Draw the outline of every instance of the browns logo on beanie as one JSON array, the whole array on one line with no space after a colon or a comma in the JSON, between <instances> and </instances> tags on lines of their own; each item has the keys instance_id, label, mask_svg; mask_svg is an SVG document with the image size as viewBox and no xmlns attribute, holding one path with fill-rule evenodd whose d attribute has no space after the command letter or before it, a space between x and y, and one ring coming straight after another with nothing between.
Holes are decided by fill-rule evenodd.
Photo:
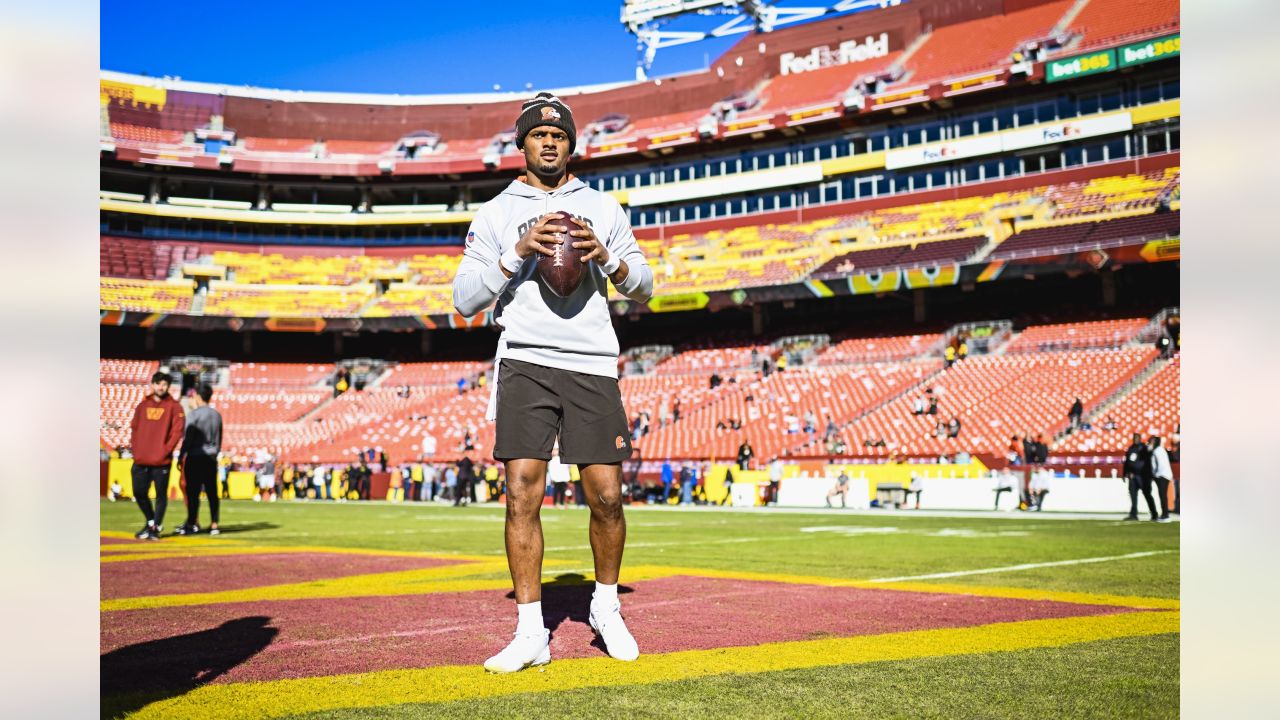
<instances>
[{"instance_id":1,"label":"browns logo on beanie","mask_svg":"<svg viewBox=\"0 0 1280 720\"><path fill-rule=\"evenodd\" d=\"M540 92L533 98L523 103L520 115L516 122L516 147L522 151L525 138L532 129L539 126L554 126L567 133L570 146L569 152L573 152L576 144L576 130L572 114L567 105L557 97L547 92Z\"/></svg>"}]
</instances>

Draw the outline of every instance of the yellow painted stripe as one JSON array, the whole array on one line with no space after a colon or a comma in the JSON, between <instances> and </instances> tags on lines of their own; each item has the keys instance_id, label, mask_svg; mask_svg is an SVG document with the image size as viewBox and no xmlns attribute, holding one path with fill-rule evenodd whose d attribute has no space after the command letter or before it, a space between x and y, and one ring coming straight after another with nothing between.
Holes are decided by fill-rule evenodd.
<instances>
[{"instance_id":1,"label":"yellow painted stripe","mask_svg":"<svg viewBox=\"0 0 1280 720\"><path fill-rule=\"evenodd\" d=\"M610 195L622 205L628 205L629 199L629 190L617 190L609 191L608 194Z\"/></svg>"},{"instance_id":2,"label":"yellow painted stripe","mask_svg":"<svg viewBox=\"0 0 1280 720\"><path fill-rule=\"evenodd\" d=\"M1180 116L1180 99L1166 101L1135 107L1130 110L1132 123L1136 125Z\"/></svg>"},{"instance_id":3,"label":"yellow painted stripe","mask_svg":"<svg viewBox=\"0 0 1280 720\"><path fill-rule=\"evenodd\" d=\"M932 630L648 655L628 664L603 657L554 661L543 669L498 676L488 675L478 666L451 666L260 682L206 685L183 695L146 706L133 717L223 720L228 717L264 719L343 708L373 708L402 703L435 703L536 692L551 692L593 687L633 686L726 674L743 674L921 658L993 653L1062 646L1109 639L1178 633L1181 614L1169 611L1001 623L968 628Z\"/></svg>"},{"instance_id":4,"label":"yellow painted stripe","mask_svg":"<svg viewBox=\"0 0 1280 720\"><path fill-rule=\"evenodd\" d=\"M880 151L873 152L821 161L822 172L825 177L870 169L881 168L885 167L885 151Z\"/></svg>"},{"instance_id":5,"label":"yellow painted stripe","mask_svg":"<svg viewBox=\"0 0 1280 720\"><path fill-rule=\"evenodd\" d=\"M324 598L336 598L422 594L507 588L511 587L506 561L486 565L468 564L404 571L360 575L214 592L162 595L104 600L100 601L100 612L151 608L243 602L253 602ZM482 574L498 576L490 579L458 580Z\"/></svg>"},{"instance_id":6,"label":"yellow painted stripe","mask_svg":"<svg viewBox=\"0 0 1280 720\"><path fill-rule=\"evenodd\" d=\"M963 595L1028 600L1039 600L1091 605L1105 605L1144 609L1177 609L1181 606L1177 599L1157 598L996 586L968 585L952 583L907 582L887 584L862 580L830 578L791 574L764 573L671 567L641 566L623 570L624 580L651 579L659 570L668 575L684 575L837 587L850 587L866 589Z\"/></svg>"},{"instance_id":7,"label":"yellow painted stripe","mask_svg":"<svg viewBox=\"0 0 1280 720\"><path fill-rule=\"evenodd\" d=\"M488 557L470 563L443 567L369 574L217 592L163 595L105 600L100 603L101 612L177 606L324 598L403 595L507 589L511 587L505 559ZM899 592L921 592L1115 606L1146 609L1178 609L1180 605L1177 599L1139 597L1010 587L918 582L905 582L888 585L861 580L778 573L765 573L649 565L623 568L623 582L637 582L677 576L704 577L834 587L847 587ZM566 560L548 560L543 563L551 576L557 567L575 563ZM364 549L352 549L353 553L375 553ZM586 572L584 582L592 580L592 573Z\"/></svg>"}]
</instances>

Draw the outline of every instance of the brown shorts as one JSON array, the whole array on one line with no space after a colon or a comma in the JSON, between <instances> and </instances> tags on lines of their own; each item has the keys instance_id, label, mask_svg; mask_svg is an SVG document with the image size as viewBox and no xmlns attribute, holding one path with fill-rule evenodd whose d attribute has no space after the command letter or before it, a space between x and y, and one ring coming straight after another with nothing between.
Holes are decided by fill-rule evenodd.
<instances>
[{"instance_id":1,"label":"brown shorts","mask_svg":"<svg viewBox=\"0 0 1280 720\"><path fill-rule=\"evenodd\" d=\"M619 463L631 456L632 446L617 379L562 370L511 359L502 359L497 380L496 436L493 455L496 460L528 459L549 460L554 443L559 436L561 462L578 465Z\"/></svg>"}]
</instances>

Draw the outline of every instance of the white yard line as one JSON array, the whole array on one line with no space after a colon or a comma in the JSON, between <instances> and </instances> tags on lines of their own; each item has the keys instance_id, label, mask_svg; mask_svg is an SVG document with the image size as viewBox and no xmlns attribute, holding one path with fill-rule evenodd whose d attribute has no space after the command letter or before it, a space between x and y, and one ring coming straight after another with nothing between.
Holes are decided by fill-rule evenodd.
<instances>
[{"instance_id":1,"label":"white yard line","mask_svg":"<svg viewBox=\"0 0 1280 720\"><path fill-rule=\"evenodd\" d=\"M920 575L872 579L868 582L887 583L917 580L938 579L972 575L1019 571L1039 568L1085 564L1146 557L1175 552L1170 550L1133 553L1124 555L1088 558L1000 567Z\"/></svg>"}]
</instances>

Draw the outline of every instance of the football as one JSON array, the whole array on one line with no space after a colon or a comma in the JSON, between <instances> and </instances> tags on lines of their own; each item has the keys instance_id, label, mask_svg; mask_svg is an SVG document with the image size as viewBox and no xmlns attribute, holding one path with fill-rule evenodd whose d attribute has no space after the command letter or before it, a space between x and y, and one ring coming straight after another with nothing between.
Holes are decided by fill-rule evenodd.
<instances>
[{"instance_id":1,"label":"football","mask_svg":"<svg viewBox=\"0 0 1280 720\"><path fill-rule=\"evenodd\" d=\"M581 283L587 271L587 265L580 260L588 253L587 249L574 248L572 244L580 240L567 233L584 228L567 213L559 211L562 217L551 222L568 228L564 236L564 243L552 247L555 254L551 256L539 255L536 268L536 272L548 289L558 296L566 297L573 293Z\"/></svg>"}]
</instances>

